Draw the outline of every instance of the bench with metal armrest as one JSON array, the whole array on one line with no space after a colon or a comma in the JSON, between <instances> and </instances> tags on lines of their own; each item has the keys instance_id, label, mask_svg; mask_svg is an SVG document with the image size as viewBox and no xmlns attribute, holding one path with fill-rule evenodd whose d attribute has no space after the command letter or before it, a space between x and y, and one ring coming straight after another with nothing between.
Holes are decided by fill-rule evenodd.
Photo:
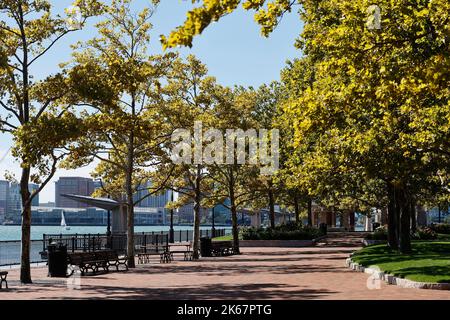
<instances>
[{"instance_id":1,"label":"bench with metal armrest","mask_svg":"<svg viewBox=\"0 0 450 320\"><path fill-rule=\"evenodd\" d=\"M112 250L102 250L104 251L88 252L78 252L68 253L68 263L73 266L77 266L80 270L82 276L83 275L90 270L95 274L98 272L99 268L102 268L104 272L109 272L109 266L115 266L117 271L119 271L119 266L125 266L125 270L128 270L127 259L125 258L120 258L116 252ZM73 269L70 275L75 271Z\"/></svg>"},{"instance_id":2,"label":"bench with metal armrest","mask_svg":"<svg viewBox=\"0 0 450 320\"><path fill-rule=\"evenodd\" d=\"M211 244L211 250L213 255L216 256L222 256L233 255L234 253L234 249L233 242L231 241L212 241Z\"/></svg>"},{"instance_id":3,"label":"bench with metal armrest","mask_svg":"<svg viewBox=\"0 0 450 320\"><path fill-rule=\"evenodd\" d=\"M168 263L171 261L169 252L167 246L155 245L151 244L149 245L142 246L137 246L135 252L138 258L138 264L142 264L149 263L152 256L159 255L160 257L160 263Z\"/></svg>"}]
</instances>

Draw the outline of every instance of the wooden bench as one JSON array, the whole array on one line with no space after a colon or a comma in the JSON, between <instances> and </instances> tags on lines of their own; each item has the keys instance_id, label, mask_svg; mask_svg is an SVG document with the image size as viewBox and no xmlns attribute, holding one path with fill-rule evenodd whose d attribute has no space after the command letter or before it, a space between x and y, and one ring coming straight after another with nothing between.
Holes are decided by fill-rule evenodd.
<instances>
[{"instance_id":1,"label":"wooden bench","mask_svg":"<svg viewBox=\"0 0 450 320\"><path fill-rule=\"evenodd\" d=\"M95 274L98 272L99 268L103 269L104 272L109 272L109 266L115 266L117 271L119 271L119 266L122 265L126 267L126 270L128 270L127 262L127 258L120 258L116 252L112 250L102 250L104 251L88 252L80 252L68 253L68 262L70 265L77 266L80 270L82 276L90 270ZM73 269L71 275L74 271Z\"/></svg>"},{"instance_id":2,"label":"wooden bench","mask_svg":"<svg viewBox=\"0 0 450 320\"><path fill-rule=\"evenodd\" d=\"M0 289L2 289L3 285L4 282L6 286L6 289L8 289L7 277L8 273L7 271L0 271Z\"/></svg>"},{"instance_id":3,"label":"wooden bench","mask_svg":"<svg viewBox=\"0 0 450 320\"><path fill-rule=\"evenodd\" d=\"M160 263L169 263L171 260L170 256L170 252L167 250L167 246L147 245L145 246L138 246L135 250L135 252L138 258L138 264L142 264L149 263L152 256L159 255L160 257Z\"/></svg>"},{"instance_id":4,"label":"wooden bench","mask_svg":"<svg viewBox=\"0 0 450 320\"><path fill-rule=\"evenodd\" d=\"M212 255L217 256L224 256L233 255L234 253L234 249L233 242L231 241L212 241L211 243L211 247Z\"/></svg>"},{"instance_id":5,"label":"wooden bench","mask_svg":"<svg viewBox=\"0 0 450 320\"><path fill-rule=\"evenodd\" d=\"M173 261L174 259L173 255L176 254L181 254L181 252L184 256L184 261L192 260L193 258L193 251L191 250L192 244L190 243L178 243L174 244L169 244L169 252L170 260ZM173 250L171 249L174 247L178 247L177 249Z\"/></svg>"}]
</instances>

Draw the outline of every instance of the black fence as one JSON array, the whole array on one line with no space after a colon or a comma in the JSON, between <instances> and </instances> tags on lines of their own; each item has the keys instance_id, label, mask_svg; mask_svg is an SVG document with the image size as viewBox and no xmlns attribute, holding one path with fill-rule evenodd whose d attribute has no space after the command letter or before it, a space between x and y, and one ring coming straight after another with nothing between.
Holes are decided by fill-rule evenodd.
<instances>
[{"instance_id":1,"label":"black fence","mask_svg":"<svg viewBox=\"0 0 450 320\"><path fill-rule=\"evenodd\" d=\"M20 264L21 254L21 240L15 240L13 241L0 241L0 266L7 266L16 265ZM45 261L42 257L40 253L42 249L43 245L43 240L32 240L30 248L30 259L31 263L40 263Z\"/></svg>"},{"instance_id":2,"label":"black fence","mask_svg":"<svg viewBox=\"0 0 450 320\"><path fill-rule=\"evenodd\" d=\"M44 234L42 240L31 240L30 257L31 263L41 263L46 262L46 258L47 246L52 242L60 242L67 246L67 251L96 251L104 249L112 249L121 252L126 252L126 235L120 235L108 236L105 234ZM10 266L20 264L21 240L14 240L12 241L0 241L0 266ZM149 244L158 245L163 245L168 242L169 232L167 231L151 232L135 233L135 243L136 247L144 246ZM192 241L193 237L193 230L176 230L174 233L174 242L181 242ZM214 237L226 236L232 230L220 228L222 229L215 229ZM212 237L212 233L211 229L200 229L200 237Z\"/></svg>"},{"instance_id":3,"label":"black fence","mask_svg":"<svg viewBox=\"0 0 450 320\"><path fill-rule=\"evenodd\" d=\"M55 242L66 246L68 252L73 252L77 251L88 252L99 251L108 249L122 253L126 252L127 246L127 238L126 234L117 234L109 236L105 234L73 234L47 235L43 234L43 240L42 255L46 255L48 245ZM134 243L136 249L150 244L163 246L168 244L168 234L164 233L157 233L154 232L150 233L134 233Z\"/></svg>"},{"instance_id":4,"label":"black fence","mask_svg":"<svg viewBox=\"0 0 450 320\"><path fill-rule=\"evenodd\" d=\"M126 234L113 235L109 236L105 234L44 234L42 252L47 251L47 246L52 242L56 242L64 244L67 248L68 251L96 251L104 249L110 249L118 251L126 251ZM164 242L168 242L169 235L169 231L162 231L158 232L149 232L135 233L135 238L134 242L136 247L144 246L147 244L155 244L157 245ZM174 232L174 242L187 242L193 240L193 230L178 230ZM212 230L208 229L200 229L200 237L212 237ZM215 229L214 237L226 236L227 229Z\"/></svg>"}]
</instances>

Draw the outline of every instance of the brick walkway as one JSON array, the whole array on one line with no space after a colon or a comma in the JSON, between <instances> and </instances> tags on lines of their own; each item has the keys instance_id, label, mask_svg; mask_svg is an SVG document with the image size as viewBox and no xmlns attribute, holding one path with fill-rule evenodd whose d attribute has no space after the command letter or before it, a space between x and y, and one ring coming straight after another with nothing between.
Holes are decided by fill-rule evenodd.
<instances>
[{"instance_id":1,"label":"brick walkway","mask_svg":"<svg viewBox=\"0 0 450 320\"><path fill-rule=\"evenodd\" d=\"M9 278L10 290L0 290L0 299L84 299L88 298L115 299L346 299L450 299L450 291L406 289L381 283L381 289L369 290L366 284L369 275L351 271L343 265L350 252L358 248L360 244L360 235L340 235L333 236L324 243L312 248L242 248L243 254L238 256L202 259L196 262L187 262L178 260L170 264L161 264L157 261L125 273L112 273L95 276L81 277L81 289L68 289L65 279L47 278L45 268L34 268L32 274L35 284L23 287L18 281L18 270L10 270Z\"/></svg>"}]
</instances>

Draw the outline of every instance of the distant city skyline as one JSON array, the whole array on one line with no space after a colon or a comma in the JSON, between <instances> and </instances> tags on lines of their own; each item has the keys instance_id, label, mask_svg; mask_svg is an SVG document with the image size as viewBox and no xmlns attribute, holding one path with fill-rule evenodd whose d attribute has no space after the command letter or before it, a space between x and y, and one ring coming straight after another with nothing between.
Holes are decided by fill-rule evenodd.
<instances>
[{"instance_id":1,"label":"distant city skyline","mask_svg":"<svg viewBox=\"0 0 450 320\"><path fill-rule=\"evenodd\" d=\"M212 25L200 36L196 38L192 49L182 47L179 51L182 56L194 54L208 67L210 75L215 76L220 84L231 86L236 85L252 86L256 87L279 79L280 70L285 66L285 60L301 57L301 52L294 48L294 43L302 28L302 23L297 14L287 14L272 35L267 39L261 36L259 26L254 23L252 13L239 10L223 19L220 23ZM158 54L162 52L161 46L159 42L159 35L168 33L183 22L186 16L186 12L193 7L191 1L165 0L159 6L151 21L154 26L150 47L153 54ZM93 36L94 30L91 23L87 30L78 32L58 43L45 57L32 66L32 74L38 79L58 70L58 64L70 60L71 53L69 45L79 40L87 40ZM55 181L64 176L75 176L88 178L95 167L96 162L88 166L74 170L67 170L59 169L51 181L40 194L40 203L54 202ZM15 175L17 180L20 176L20 167L14 160L9 152L12 143L11 137L5 134L1 134L0 155L0 179L4 179L5 172L9 172ZM60 13L72 4L72 0L50 1L55 7L55 13ZM145 4L135 2L134 6L138 10L142 9Z\"/></svg>"}]
</instances>

